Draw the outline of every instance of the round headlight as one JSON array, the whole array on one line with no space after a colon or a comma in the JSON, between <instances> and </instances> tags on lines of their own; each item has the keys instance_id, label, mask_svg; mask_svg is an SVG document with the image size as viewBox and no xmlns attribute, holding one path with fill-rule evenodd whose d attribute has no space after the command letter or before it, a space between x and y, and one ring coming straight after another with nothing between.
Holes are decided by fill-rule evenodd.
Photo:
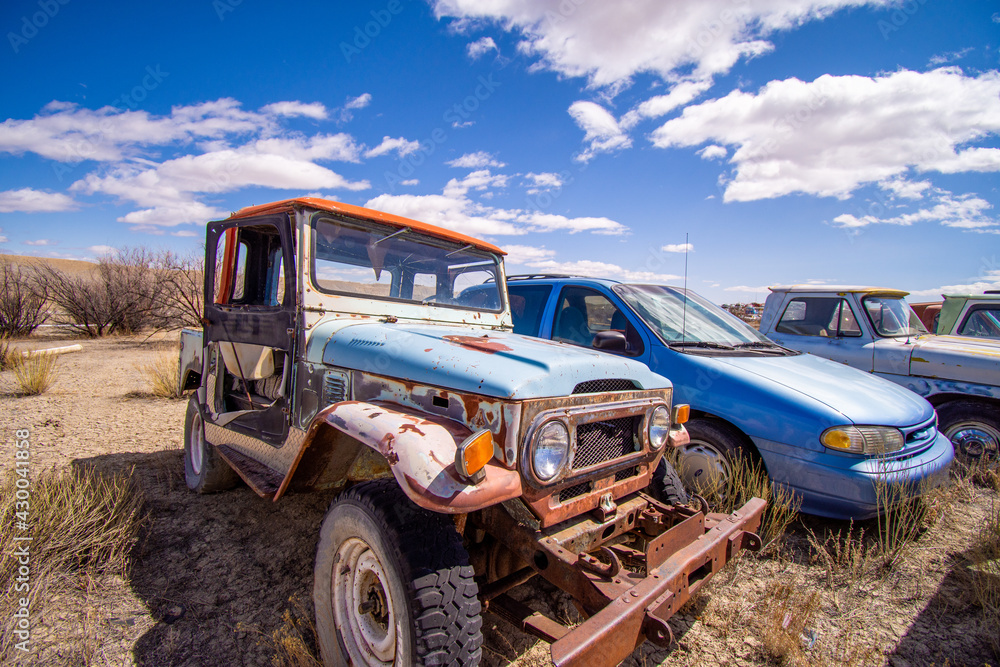
<instances>
[{"instance_id":1,"label":"round headlight","mask_svg":"<svg viewBox=\"0 0 1000 667\"><path fill-rule=\"evenodd\" d=\"M559 474L568 461L570 449L569 433L564 425L558 421L548 421L540 430L535 439L532 457L533 468L536 476L543 481L550 481Z\"/></svg>"},{"instance_id":2,"label":"round headlight","mask_svg":"<svg viewBox=\"0 0 1000 667\"><path fill-rule=\"evenodd\" d=\"M669 438L670 422L670 414L668 409L664 406L658 406L653 411L649 419L648 434L651 448L658 450L665 446Z\"/></svg>"}]
</instances>

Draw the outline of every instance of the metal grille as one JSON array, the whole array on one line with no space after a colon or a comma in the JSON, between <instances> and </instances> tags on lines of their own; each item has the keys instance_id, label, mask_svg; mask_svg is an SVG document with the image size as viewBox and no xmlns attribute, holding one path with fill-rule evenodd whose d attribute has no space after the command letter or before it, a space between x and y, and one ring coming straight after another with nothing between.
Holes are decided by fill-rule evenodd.
<instances>
[{"instance_id":1,"label":"metal grille","mask_svg":"<svg viewBox=\"0 0 1000 667\"><path fill-rule=\"evenodd\" d=\"M576 430L577 446L572 468L580 469L620 458L636 451L634 432L635 416L578 425Z\"/></svg>"},{"instance_id":2,"label":"metal grille","mask_svg":"<svg viewBox=\"0 0 1000 667\"><path fill-rule=\"evenodd\" d=\"M639 474L639 470L638 466L634 466L617 472L615 476L615 483L637 476Z\"/></svg>"},{"instance_id":3,"label":"metal grille","mask_svg":"<svg viewBox=\"0 0 1000 667\"><path fill-rule=\"evenodd\" d=\"M560 503L564 502L568 500L585 494L591 490L591 482L582 482L584 483L577 484L560 491L559 497Z\"/></svg>"},{"instance_id":4,"label":"metal grille","mask_svg":"<svg viewBox=\"0 0 1000 667\"><path fill-rule=\"evenodd\" d=\"M575 394L600 393L630 391L641 389L632 380L624 379L603 379L583 382L576 385L572 393Z\"/></svg>"},{"instance_id":5,"label":"metal grille","mask_svg":"<svg viewBox=\"0 0 1000 667\"><path fill-rule=\"evenodd\" d=\"M343 376L328 373L324 379L324 403L328 405L334 403L343 401L346 397L346 382Z\"/></svg>"}]
</instances>

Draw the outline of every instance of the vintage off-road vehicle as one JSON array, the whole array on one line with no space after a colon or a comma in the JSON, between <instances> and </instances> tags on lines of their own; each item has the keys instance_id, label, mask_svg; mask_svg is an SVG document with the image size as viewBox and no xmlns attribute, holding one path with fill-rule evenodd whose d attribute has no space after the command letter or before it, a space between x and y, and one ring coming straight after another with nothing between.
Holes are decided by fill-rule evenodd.
<instances>
[{"instance_id":1,"label":"vintage off-road vehicle","mask_svg":"<svg viewBox=\"0 0 1000 667\"><path fill-rule=\"evenodd\" d=\"M672 406L671 383L635 361L513 334L500 250L486 242L413 220L326 200L301 198L248 208L207 227L204 330L183 332L180 369L182 386L194 389L185 424L185 474L188 487L203 493L232 487L241 477L258 495L276 501L289 492L339 490L320 530L314 589L318 643L326 664L383 665L476 665L481 657L481 613L485 607L548 642L556 665L616 665L646 639L665 645L672 639L667 619L740 549L760 548L756 531L765 503L753 498L732 515L710 514L702 503L691 506L663 451L686 443L685 406ZM537 573L572 595L586 620L572 630L504 594Z\"/></svg>"}]
</instances>

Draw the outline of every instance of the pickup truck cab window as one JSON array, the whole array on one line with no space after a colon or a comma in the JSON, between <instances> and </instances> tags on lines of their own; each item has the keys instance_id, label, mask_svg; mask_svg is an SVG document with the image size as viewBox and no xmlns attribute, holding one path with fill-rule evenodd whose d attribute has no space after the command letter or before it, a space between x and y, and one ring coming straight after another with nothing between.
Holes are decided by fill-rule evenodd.
<instances>
[{"instance_id":1,"label":"pickup truck cab window","mask_svg":"<svg viewBox=\"0 0 1000 667\"><path fill-rule=\"evenodd\" d=\"M958 331L958 335L975 337L1000 339L1000 304L994 305L984 305L974 306L970 309Z\"/></svg>"},{"instance_id":2,"label":"pickup truck cab window","mask_svg":"<svg viewBox=\"0 0 1000 667\"><path fill-rule=\"evenodd\" d=\"M499 278L499 258L492 253L410 232L409 228L393 229L371 223L347 222L324 216L314 219L313 250L313 282L319 290L326 293L418 303L435 306L483 310L497 312L503 309Z\"/></svg>"},{"instance_id":3,"label":"pickup truck cab window","mask_svg":"<svg viewBox=\"0 0 1000 667\"><path fill-rule=\"evenodd\" d=\"M923 335L928 333L918 317L903 299L878 296L866 296L862 301L873 330L881 337L903 337Z\"/></svg>"},{"instance_id":4,"label":"pickup truck cab window","mask_svg":"<svg viewBox=\"0 0 1000 667\"><path fill-rule=\"evenodd\" d=\"M850 305L845 299L839 298L808 297L790 300L776 328L778 333L827 337L850 336L855 337L863 335L861 329Z\"/></svg>"}]
</instances>

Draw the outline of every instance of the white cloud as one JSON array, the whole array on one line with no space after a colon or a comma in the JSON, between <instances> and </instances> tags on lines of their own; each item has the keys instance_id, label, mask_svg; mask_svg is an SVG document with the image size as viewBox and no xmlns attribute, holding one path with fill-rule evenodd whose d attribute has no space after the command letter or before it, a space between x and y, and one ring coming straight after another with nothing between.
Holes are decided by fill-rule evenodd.
<instances>
[{"instance_id":1,"label":"white cloud","mask_svg":"<svg viewBox=\"0 0 1000 667\"><path fill-rule=\"evenodd\" d=\"M464 154L460 157L444 163L452 167L478 169L485 167L494 167L501 168L507 165L495 159L493 154L483 151L476 151L478 152Z\"/></svg>"},{"instance_id":2,"label":"white cloud","mask_svg":"<svg viewBox=\"0 0 1000 667\"><path fill-rule=\"evenodd\" d=\"M105 245L95 245L87 247L87 250L95 255L100 256L107 255L115 252L117 250L114 247Z\"/></svg>"},{"instance_id":3,"label":"white cloud","mask_svg":"<svg viewBox=\"0 0 1000 667\"><path fill-rule=\"evenodd\" d=\"M323 104L318 102L312 103L304 103L296 101L287 101L268 104L261 108L261 111L266 114L277 116L295 117L299 116L312 118L318 120L322 120L328 118L328 112L326 108Z\"/></svg>"},{"instance_id":4,"label":"white cloud","mask_svg":"<svg viewBox=\"0 0 1000 667\"><path fill-rule=\"evenodd\" d=\"M419 141L409 141L402 137L396 138L392 138L388 136L384 136L382 142L377 146L365 152L365 157L370 158L380 156L390 152L394 151L401 157L409 154L419 149L420 145Z\"/></svg>"},{"instance_id":5,"label":"white cloud","mask_svg":"<svg viewBox=\"0 0 1000 667\"><path fill-rule=\"evenodd\" d=\"M756 296L766 296L769 292L769 285L761 286L740 286L733 286L724 288L724 291L729 292L739 292L748 294L752 294Z\"/></svg>"},{"instance_id":6,"label":"white cloud","mask_svg":"<svg viewBox=\"0 0 1000 667\"><path fill-rule=\"evenodd\" d=\"M795 79L769 82L757 94L735 91L726 97L687 107L680 117L670 120L651 134L654 145L662 148L696 146L708 142L736 147L731 160L735 174L725 180L725 201L747 201L770 198L798 192L843 198L865 183L888 181L912 168L924 172L1000 171L1000 149L968 146L972 142L1000 133L1000 72L992 71L970 78L954 67L926 72L901 71L877 77L824 75L809 84Z\"/></svg>"},{"instance_id":7,"label":"white cloud","mask_svg":"<svg viewBox=\"0 0 1000 667\"><path fill-rule=\"evenodd\" d=\"M661 247L661 251L671 253L678 253L693 252L694 248L693 244L687 243L682 244L669 244Z\"/></svg>"},{"instance_id":8,"label":"white cloud","mask_svg":"<svg viewBox=\"0 0 1000 667\"><path fill-rule=\"evenodd\" d=\"M547 172L537 173L529 172L524 177L530 181L530 185L527 190L527 194L536 194L544 190L557 189L562 187L564 183L561 175L553 172Z\"/></svg>"},{"instance_id":9,"label":"white cloud","mask_svg":"<svg viewBox=\"0 0 1000 667\"><path fill-rule=\"evenodd\" d=\"M634 110L629 112L622 118L621 123L624 127L631 127L643 118L653 118L665 115L676 109L686 105L706 91L712 86L711 81L703 80L699 81L682 81L674 85L668 94L656 96L642 103Z\"/></svg>"},{"instance_id":10,"label":"white cloud","mask_svg":"<svg viewBox=\"0 0 1000 667\"><path fill-rule=\"evenodd\" d=\"M76 201L66 195L59 193L51 193L28 188L0 192L0 213L21 212L29 213L38 212L57 212L77 209Z\"/></svg>"},{"instance_id":11,"label":"white cloud","mask_svg":"<svg viewBox=\"0 0 1000 667\"><path fill-rule=\"evenodd\" d=\"M30 246L39 246L39 247L55 245L56 243L55 241L48 239L40 239L36 240L24 241L24 244Z\"/></svg>"},{"instance_id":12,"label":"white cloud","mask_svg":"<svg viewBox=\"0 0 1000 667\"><path fill-rule=\"evenodd\" d=\"M372 99L372 95L369 93L365 93L357 97L351 98L345 105L344 109L361 109L367 107L370 103Z\"/></svg>"},{"instance_id":13,"label":"white cloud","mask_svg":"<svg viewBox=\"0 0 1000 667\"><path fill-rule=\"evenodd\" d=\"M925 193L932 185L930 181L921 181L915 182L901 177L897 177L877 183L880 188L889 192L896 197L913 200L922 199Z\"/></svg>"},{"instance_id":14,"label":"white cloud","mask_svg":"<svg viewBox=\"0 0 1000 667\"><path fill-rule=\"evenodd\" d=\"M473 59L477 59L481 56L490 51L498 51L497 45L491 37L484 37L467 45L467 54Z\"/></svg>"},{"instance_id":15,"label":"white cloud","mask_svg":"<svg viewBox=\"0 0 1000 667\"><path fill-rule=\"evenodd\" d=\"M971 283L948 285L930 289L910 291L908 299L912 301L922 298L940 300L942 294L980 294L988 290L995 290L1000 289L1000 270L995 270L986 271Z\"/></svg>"},{"instance_id":16,"label":"white cloud","mask_svg":"<svg viewBox=\"0 0 1000 667\"><path fill-rule=\"evenodd\" d=\"M508 254L505 262L506 266L524 267L531 273L567 274L641 282L665 283L679 280L680 276L656 273L651 271L638 271L627 269L613 263L586 260L576 261L556 261L556 252L542 247L515 245L505 245L504 249Z\"/></svg>"},{"instance_id":17,"label":"white cloud","mask_svg":"<svg viewBox=\"0 0 1000 667\"><path fill-rule=\"evenodd\" d=\"M625 3L570 0L434 0L433 7L437 17L453 17L462 22L491 21L521 35L520 52L539 57L537 65L571 77L587 77L592 87L618 87L639 73L651 73L669 81L677 81L679 72L687 72L700 81L728 71L738 60L766 54L774 46L765 39L776 32L789 30L809 21L821 19L844 7L889 4L888 0L763 0L750 3L742 0L637 0Z\"/></svg>"},{"instance_id":18,"label":"white cloud","mask_svg":"<svg viewBox=\"0 0 1000 667\"><path fill-rule=\"evenodd\" d=\"M627 230L624 225L604 217L569 218L565 216L532 210L506 209L488 206L469 197L470 190L482 193L480 197L491 194L491 188L504 188L509 180L509 176L492 174L489 170L478 170L461 179L450 179L440 195L381 195L369 200L365 206L426 222L475 236L502 236L521 235L531 232L565 231L571 234L587 231L597 234L612 235L624 234Z\"/></svg>"},{"instance_id":19,"label":"white cloud","mask_svg":"<svg viewBox=\"0 0 1000 667\"><path fill-rule=\"evenodd\" d=\"M988 217L985 213L993 207L989 202L973 195L963 195L957 196L947 191L936 191L934 205L914 212L888 217L879 217L875 215L862 213L859 217L848 213L837 216L833 221L837 226L850 229L859 228L874 224L882 224L908 226L922 222L937 222L945 226L975 231L996 233L991 228L1000 226L996 219Z\"/></svg>"},{"instance_id":20,"label":"white cloud","mask_svg":"<svg viewBox=\"0 0 1000 667\"><path fill-rule=\"evenodd\" d=\"M407 186L413 186L418 185L420 181L417 179L409 179L401 181L401 184Z\"/></svg>"},{"instance_id":21,"label":"white cloud","mask_svg":"<svg viewBox=\"0 0 1000 667\"><path fill-rule=\"evenodd\" d=\"M587 162L597 154L631 147L631 140L624 132L615 119L607 110L595 103L587 101L576 101L569 107L568 112L580 128L585 131L584 141L589 143L589 147L577 156L578 161Z\"/></svg>"},{"instance_id":22,"label":"white cloud","mask_svg":"<svg viewBox=\"0 0 1000 667\"><path fill-rule=\"evenodd\" d=\"M696 152L701 158L707 160L724 158L728 156L728 151L725 147L713 144L712 144Z\"/></svg>"}]
</instances>

